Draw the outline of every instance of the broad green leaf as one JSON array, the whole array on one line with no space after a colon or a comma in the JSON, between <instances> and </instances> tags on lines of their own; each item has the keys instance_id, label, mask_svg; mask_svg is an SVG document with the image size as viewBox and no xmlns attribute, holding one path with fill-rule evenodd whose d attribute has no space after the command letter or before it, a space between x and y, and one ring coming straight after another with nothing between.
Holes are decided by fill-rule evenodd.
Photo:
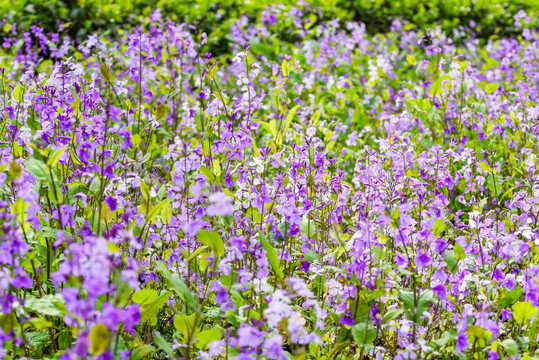
<instances>
[{"instance_id":1,"label":"broad green leaf","mask_svg":"<svg viewBox=\"0 0 539 360\"><path fill-rule=\"evenodd\" d=\"M113 76L112 76L110 71L104 63L101 63L100 66L100 71L103 77L107 82L111 83L113 80Z\"/></svg>"},{"instance_id":2,"label":"broad green leaf","mask_svg":"<svg viewBox=\"0 0 539 360\"><path fill-rule=\"evenodd\" d=\"M211 184L211 182L215 182L215 177L211 170L205 166L201 166L200 168L200 172L204 175L205 175L207 179Z\"/></svg>"},{"instance_id":3,"label":"broad green leaf","mask_svg":"<svg viewBox=\"0 0 539 360\"><path fill-rule=\"evenodd\" d=\"M132 297L132 301L140 305L150 304L157 300L159 296L158 295L157 291L153 289L144 289L134 293Z\"/></svg>"},{"instance_id":4,"label":"broad green leaf","mask_svg":"<svg viewBox=\"0 0 539 360\"><path fill-rule=\"evenodd\" d=\"M393 320L402 313L403 313L403 310L398 308L394 308L390 309L385 313L382 321L382 325L386 324L392 320Z\"/></svg>"},{"instance_id":5,"label":"broad green leaf","mask_svg":"<svg viewBox=\"0 0 539 360\"><path fill-rule=\"evenodd\" d=\"M442 82L445 80L449 80L450 84L451 83L452 77L448 75L444 75L439 78L436 81L432 86L429 94L432 98L436 95L441 93L442 89Z\"/></svg>"},{"instance_id":6,"label":"broad green leaf","mask_svg":"<svg viewBox=\"0 0 539 360\"><path fill-rule=\"evenodd\" d=\"M141 142L141 136L138 134L136 134L132 136L131 141L133 145L134 148L138 148Z\"/></svg>"},{"instance_id":7,"label":"broad green leaf","mask_svg":"<svg viewBox=\"0 0 539 360\"><path fill-rule=\"evenodd\" d=\"M24 334L27 339L31 347L35 347L49 343L50 343L50 335L46 333L42 332L39 332L35 331L36 332L31 332Z\"/></svg>"},{"instance_id":8,"label":"broad green leaf","mask_svg":"<svg viewBox=\"0 0 539 360\"><path fill-rule=\"evenodd\" d=\"M182 314L180 315L175 315L174 318L174 325L177 331L180 331L184 336L185 337L192 335L195 330L195 328L196 314L192 314L188 316L186 314Z\"/></svg>"},{"instance_id":9,"label":"broad green leaf","mask_svg":"<svg viewBox=\"0 0 539 360\"><path fill-rule=\"evenodd\" d=\"M518 352L518 345L515 340L511 339L505 339L501 344L509 356L513 356L517 354Z\"/></svg>"},{"instance_id":10,"label":"broad green leaf","mask_svg":"<svg viewBox=\"0 0 539 360\"><path fill-rule=\"evenodd\" d=\"M486 93L489 94L493 93L494 92L499 89L499 84L497 83L489 83L485 88Z\"/></svg>"},{"instance_id":11,"label":"broad green leaf","mask_svg":"<svg viewBox=\"0 0 539 360\"><path fill-rule=\"evenodd\" d=\"M376 330L373 325L369 322L365 322L356 324L351 328L351 333L358 346L363 347L363 346L368 347L372 347L374 343L376 336Z\"/></svg>"},{"instance_id":12,"label":"broad green leaf","mask_svg":"<svg viewBox=\"0 0 539 360\"><path fill-rule=\"evenodd\" d=\"M154 220L164 207L170 204L170 199L168 198L166 199L165 199L153 207L152 207L147 216L147 221L150 223Z\"/></svg>"},{"instance_id":13,"label":"broad green leaf","mask_svg":"<svg viewBox=\"0 0 539 360\"><path fill-rule=\"evenodd\" d=\"M287 60L283 60L281 67L282 68L282 72L283 76L288 77L290 74L290 66L288 61Z\"/></svg>"},{"instance_id":14,"label":"broad green leaf","mask_svg":"<svg viewBox=\"0 0 539 360\"><path fill-rule=\"evenodd\" d=\"M214 341L220 340L222 337L222 332L220 328L218 327L214 327L214 328L201 331L196 337L196 347L199 349L204 349L210 343Z\"/></svg>"},{"instance_id":15,"label":"broad green leaf","mask_svg":"<svg viewBox=\"0 0 539 360\"><path fill-rule=\"evenodd\" d=\"M25 166L28 171L37 179L41 181L43 185L47 185L49 183L49 179L47 170L46 165L45 163L39 160L35 159L30 159L25 162Z\"/></svg>"},{"instance_id":16,"label":"broad green leaf","mask_svg":"<svg viewBox=\"0 0 539 360\"><path fill-rule=\"evenodd\" d=\"M172 209L169 202L169 204L164 205L163 207L160 214L162 221L163 224L167 225L171 223L173 212L172 214Z\"/></svg>"},{"instance_id":17,"label":"broad green leaf","mask_svg":"<svg viewBox=\"0 0 539 360\"><path fill-rule=\"evenodd\" d=\"M157 108L155 112L155 120L158 121L165 117L167 109L166 105L164 104L160 104Z\"/></svg>"},{"instance_id":18,"label":"broad green leaf","mask_svg":"<svg viewBox=\"0 0 539 360\"><path fill-rule=\"evenodd\" d=\"M214 253L218 256L224 256L224 244L222 239L220 235L216 232L212 231L200 230L197 235L198 240L206 245L210 247Z\"/></svg>"},{"instance_id":19,"label":"broad green leaf","mask_svg":"<svg viewBox=\"0 0 539 360\"><path fill-rule=\"evenodd\" d=\"M408 62L409 63L413 66L417 65L417 60L414 55L407 54L406 58Z\"/></svg>"},{"instance_id":20,"label":"broad green leaf","mask_svg":"<svg viewBox=\"0 0 539 360\"><path fill-rule=\"evenodd\" d=\"M299 107L299 105L297 105L292 108L291 108L287 114L286 118L285 125L283 132L283 138L285 134L286 135L287 132L290 127L292 122Z\"/></svg>"},{"instance_id":21,"label":"broad green leaf","mask_svg":"<svg viewBox=\"0 0 539 360\"><path fill-rule=\"evenodd\" d=\"M481 162L479 163L483 172L490 173L494 171L493 169L484 162Z\"/></svg>"},{"instance_id":22,"label":"broad green leaf","mask_svg":"<svg viewBox=\"0 0 539 360\"><path fill-rule=\"evenodd\" d=\"M21 167L16 161L12 161L12 162L9 169L9 174L11 175L12 179L17 179L21 176L22 172L22 168Z\"/></svg>"},{"instance_id":23,"label":"broad green leaf","mask_svg":"<svg viewBox=\"0 0 539 360\"><path fill-rule=\"evenodd\" d=\"M267 253L268 260L277 277L281 279L284 278L284 274L280 268L280 262L278 258L278 255L276 251L266 238L262 235L261 236L263 247Z\"/></svg>"},{"instance_id":24,"label":"broad green leaf","mask_svg":"<svg viewBox=\"0 0 539 360\"><path fill-rule=\"evenodd\" d=\"M460 244L456 243L455 242L454 248L455 258L459 261L463 260L465 258L465 254L464 250Z\"/></svg>"},{"instance_id":25,"label":"broad green leaf","mask_svg":"<svg viewBox=\"0 0 539 360\"><path fill-rule=\"evenodd\" d=\"M145 304L142 309L141 320L139 321L143 322L147 321L156 316L169 299L172 293L173 292L170 291L166 292L162 295L156 300L150 304Z\"/></svg>"},{"instance_id":26,"label":"broad green leaf","mask_svg":"<svg viewBox=\"0 0 539 360\"><path fill-rule=\"evenodd\" d=\"M174 351L172 347L167 341L160 333L156 332L154 334L154 340L156 345L167 354L170 358L174 358Z\"/></svg>"},{"instance_id":27,"label":"broad green leaf","mask_svg":"<svg viewBox=\"0 0 539 360\"><path fill-rule=\"evenodd\" d=\"M100 177L96 176L91 183L89 189L92 194L97 195L101 189L101 181Z\"/></svg>"},{"instance_id":28,"label":"broad green leaf","mask_svg":"<svg viewBox=\"0 0 539 360\"><path fill-rule=\"evenodd\" d=\"M443 219L438 219L435 223L433 228L433 232L436 237L439 237L444 231L446 226L445 224L445 220Z\"/></svg>"},{"instance_id":29,"label":"broad green leaf","mask_svg":"<svg viewBox=\"0 0 539 360\"><path fill-rule=\"evenodd\" d=\"M196 309L196 300L194 296L187 286L182 278L178 274L174 274L170 271L165 263L159 261L156 265L157 269L166 280L169 287L177 293L183 301L187 304L190 309Z\"/></svg>"},{"instance_id":30,"label":"broad green leaf","mask_svg":"<svg viewBox=\"0 0 539 360\"><path fill-rule=\"evenodd\" d=\"M214 81L216 77L216 73L218 70L218 66L216 62L213 67L211 69L207 74L207 76L210 80Z\"/></svg>"},{"instance_id":31,"label":"broad green leaf","mask_svg":"<svg viewBox=\"0 0 539 360\"><path fill-rule=\"evenodd\" d=\"M0 317L0 328L2 329L5 334L9 334L11 330L18 326L18 323L14 313L12 312L8 314L1 314Z\"/></svg>"},{"instance_id":32,"label":"broad green leaf","mask_svg":"<svg viewBox=\"0 0 539 360\"><path fill-rule=\"evenodd\" d=\"M414 293L406 291L400 291L399 295L402 301L403 301L405 314L408 320L419 322L421 321L420 319L423 314L428 308L434 293L430 290L425 290L418 296L417 301L414 298Z\"/></svg>"},{"instance_id":33,"label":"broad green leaf","mask_svg":"<svg viewBox=\"0 0 539 360\"><path fill-rule=\"evenodd\" d=\"M50 168L53 168L58 162L60 158L65 152L67 149L67 147L65 146L61 148L54 151L52 155L49 158L47 162L47 166Z\"/></svg>"},{"instance_id":34,"label":"broad green leaf","mask_svg":"<svg viewBox=\"0 0 539 360\"><path fill-rule=\"evenodd\" d=\"M472 336L479 339L484 337L485 333L485 329L482 328L482 327L474 325L468 325L467 331L468 335Z\"/></svg>"},{"instance_id":35,"label":"broad green leaf","mask_svg":"<svg viewBox=\"0 0 539 360\"><path fill-rule=\"evenodd\" d=\"M513 317L518 325L522 326L530 320L537 312L537 307L533 306L531 302L527 301L528 302L521 302L517 303L512 306L513 312Z\"/></svg>"},{"instance_id":36,"label":"broad green leaf","mask_svg":"<svg viewBox=\"0 0 539 360\"><path fill-rule=\"evenodd\" d=\"M90 333L90 341L91 345L90 346L89 351L91 355L96 356L100 355L104 353L108 347L110 343L110 331L105 325L100 323L100 324L95 325L92 329Z\"/></svg>"},{"instance_id":37,"label":"broad green leaf","mask_svg":"<svg viewBox=\"0 0 539 360\"><path fill-rule=\"evenodd\" d=\"M138 347L134 349L129 357L129 360L140 360L145 359L147 355L152 353L155 350L153 346L148 345L144 345Z\"/></svg>"},{"instance_id":38,"label":"broad green leaf","mask_svg":"<svg viewBox=\"0 0 539 360\"><path fill-rule=\"evenodd\" d=\"M506 293L504 297L503 297L501 301L501 305L504 307L510 306L516 303L520 298L523 294L524 292L521 286L517 285L514 289Z\"/></svg>"},{"instance_id":39,"label":"broad green leaf","mask_svg":"<svg viewBox=\"0 0 539 360\"><path fill-rule=\"evenodd\" d=\"M444 260L446 261L449 271L454 274L456 272L457 268L457 266L456 266L458 262L455 256L454 252L452 252L448 250L446 250L444 256Z\"/></svg>"},{"instance_id":40,"label":"broad green leaf","mask_svg":"<svg viewBox=\"0 0 539 360\"><path fill-rule=\"evenodd\" d=\"M24 98L24 93L22 88L20 84L17 84L13 91L13 99L19 103L22 103Z\"/></svg>"},{"instance_id":41,"label":"broad green leaf","mask_svg":"<svg viewBox=\"0 0 539 360\"><path fill-rule=\"evenodd\" d=\"M44 294L41 298L37 298L33 296L27 296L25 302L24 307L30 310L38 313L43 315L56 316L63 316L67 313L64 305L65 301L63 297L59 294L51 295L53 294Z\"/></svg>"}]
</instances>

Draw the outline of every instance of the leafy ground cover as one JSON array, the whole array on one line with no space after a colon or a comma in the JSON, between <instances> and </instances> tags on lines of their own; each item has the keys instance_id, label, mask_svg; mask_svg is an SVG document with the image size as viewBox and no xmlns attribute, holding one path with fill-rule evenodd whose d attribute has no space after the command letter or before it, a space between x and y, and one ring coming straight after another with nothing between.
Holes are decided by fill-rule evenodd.
<instances>
[{"instance_id":1,"label":"leafy ground cover","mask_svg":"<svg viewBox=\"0 0 539 360\"><path fill-rule=\"evenodd\" d=\"M80 42L35 26L25 31L5 22L0 101L0 219L0 356L4 358L195 359L537 359L539 324L539 248L537 222L539 179L537 175L539 118L539 38L536 14L519 11L513 19L520 35L479 43L472 27L448 36L438 29L425 32L405 22L393 21L390 32L371 36L360 22L321 21L305 4L297 7L268 6L257 19L241 18L230 27L231 53L214 56L208 52L210 37L195 26L167 21L157 10L139 27L118 30L118 39L94 34Z\"/></svg>"}]
</instances>

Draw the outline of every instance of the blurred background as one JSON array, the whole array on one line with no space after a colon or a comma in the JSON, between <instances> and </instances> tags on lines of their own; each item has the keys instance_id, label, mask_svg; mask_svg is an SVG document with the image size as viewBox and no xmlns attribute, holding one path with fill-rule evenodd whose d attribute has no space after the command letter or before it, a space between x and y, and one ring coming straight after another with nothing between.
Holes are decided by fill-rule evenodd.
<instances>
[{"instance_id":1,"label":"blurred background","mask_svg":"<svg viewBox=\"0 0 539 360\"><path fill-rule=\"evenodd\" d=\"M250 19L260 17L264 8L273 4L282 4L283 11L312 11L313 23L319 20L334 19L341 22L352 20L363 22L370 33L386 32L396 18L423 28L441 26L443 31L449 32L456 31L462 27L473 27L476 37L485 39L494 36L505 36L516 32L513 16L521 9L528 11L539 11L539 0L341 0L282 1L266 0L221 0L217 1L203 0L2 0L0 4L0 17L3 21L4 30L11 30L11 26L28 29L32 25L38 25L48 32L68 32L71 37L82 39L95 31L113 32L130 26L143 24L156 9L160 9L163 17L192 23L197 22L199 31L207 33L215 51L227 51L226 34L230 33L230 27L245 16ZM287 23L279 25L286 27Z\"/></svg>"}]
</instances>

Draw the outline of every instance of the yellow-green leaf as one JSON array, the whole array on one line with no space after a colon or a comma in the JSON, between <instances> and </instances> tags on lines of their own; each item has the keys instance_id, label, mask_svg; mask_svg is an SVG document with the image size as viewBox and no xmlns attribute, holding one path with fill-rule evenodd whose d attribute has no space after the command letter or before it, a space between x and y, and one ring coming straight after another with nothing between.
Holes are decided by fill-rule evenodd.
<instances>
[{"instance_id":1,"label":"yellow-green leaf","mask_svg":"<svg viewBox=\"0 0 539 360\"><path fill-rule=\"evenodd\" d=\"M14 160L11 164L9 169L9 173L13 179L17 179L21 176L22 170L21 166L15 161Z\"/></svg>"},{"instance_id":2,"label":"yellow-green leaf","mask_svg":"<svg viewBox=\"0 0 539 360\"><path fill-rule=\"evenodd\" d=\"M281 67L283 76L288 77L290 74L290 66L287 60L283 60Z\"/></svg>"},{"instance_id":3,"label":"yellow-green leaf","mask_svg":"<svg viewBox=\"0 0 539 360\"><path fill-rule=\"evenodd\" d=\"M91 344L89 349L90 355L97 356L103 354L106 350L110 343L110 332L108 328L103 324L96 324L92 329L90 333L90 340Z\"/></svg>"},{"instance_id":4,"label":"yellow-green leaf","mask_svg":"<svg viewBox=\"0 0 539 360\"><path fill-rule=\"evenodd\" d=\"M217 256L221 256L224 255L224 245L223 241L221 237L217 232L211 231L200 230L197 235L198 240L212 249Z\"/></svg>"},{"instance_id":5,"label":"yellow-green leaf","mask_svg":"<svg viewBox=\"0 0 539 360\"><path fill-rule=\"evenodd\" d=\"M20 84L18 84L13 91L13 99L19 103L22 103L24 96L22 88Z\"/></svg>"},{"instance_id":6,"label":"yellow-green leaf","mask_svg":"<svg viewBox=\"0 0 539 360\"><path fill-rule=\"evenodd\" d=\"M522 326L526 323L537 313L538 309L537 307L533 306L531 302L527 301L528 302L521 302L517 303L512 306L513 312L513 317L518 325Z\"/></svg>"}]
</instances>

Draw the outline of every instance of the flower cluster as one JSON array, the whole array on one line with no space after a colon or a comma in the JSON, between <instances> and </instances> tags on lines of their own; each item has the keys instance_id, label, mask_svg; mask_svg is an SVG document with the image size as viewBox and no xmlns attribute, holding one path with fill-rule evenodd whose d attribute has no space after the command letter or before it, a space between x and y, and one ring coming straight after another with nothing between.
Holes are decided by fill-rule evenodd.
<instances>
[{"instance_id":1,"label":"flower cluster","mask_svg":"<svg viewBox=\"0 0 539 360\"><path fill-rule=\"evenodd\" d=\"M539 34L533 14L519 13L514 19L523 32L517 38L495 38L483 43L471 37L457 43L439 31L420 32L412 25L395 20L390 33L370 36L361 23L316 20L316 10L305 3L292 7L271 5L255 19L241 18L231 28L233 54L211 56L207 35L191 25L169 22L156 12L145 25L122 32L113 40L96 34L77 44L64 34L48 34L38 27L13 31L1 54L0 141L0 358L39 357L118 359L162 358L203 359L362 359L519 358L534 359L539 343L539 181L536 152L539 147Z\"/></svg>"}]
</instances>

